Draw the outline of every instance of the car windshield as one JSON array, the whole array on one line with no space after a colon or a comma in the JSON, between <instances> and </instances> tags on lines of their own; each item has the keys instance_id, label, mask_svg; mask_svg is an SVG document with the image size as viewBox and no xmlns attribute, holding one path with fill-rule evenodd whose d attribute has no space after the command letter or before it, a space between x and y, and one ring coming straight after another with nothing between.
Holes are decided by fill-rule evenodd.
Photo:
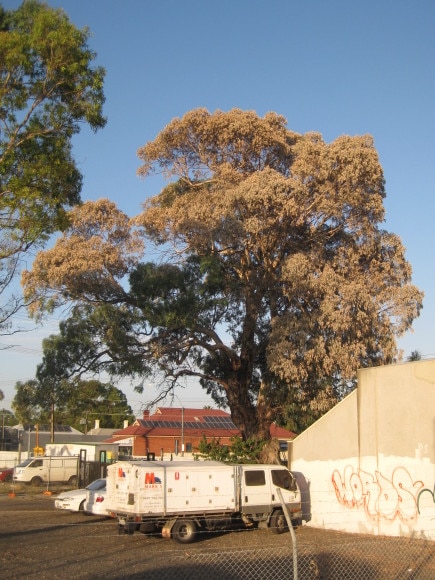
<instances>
[{"instance_id":1,"label":"car windshield","mask_svg":"<svg viewBox=\"0 0 435 580\"><path fill-rule=\"evenodd\" d=\"M24 461L20 463L19 463L17 467L25 467L30 464L33 460L35 458L29 458Z\"/></svg>"},{"instance_id":2,"label":"car windshield","mask_svg":"<svg viewBox=\"0 0 435 580\"><path fill-rule=\"evenodd\" d=\"M91 491L104 489L106 486L106 480L104 479L98 479L93 482L86 487L87 490L91 490Z\"/></svg>"}]
</instances>

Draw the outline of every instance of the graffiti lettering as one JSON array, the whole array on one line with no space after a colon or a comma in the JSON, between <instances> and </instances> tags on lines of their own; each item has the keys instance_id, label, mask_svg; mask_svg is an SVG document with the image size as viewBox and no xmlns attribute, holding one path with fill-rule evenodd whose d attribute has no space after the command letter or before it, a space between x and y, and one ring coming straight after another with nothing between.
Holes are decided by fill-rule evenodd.
<instances>
[{"instance_id":1,"label":"graffiti lettering","mask_svg":"<svg viewBox=\"0 0 435 580\"><path fill-rule=\"evenodd\" d=\"M418 512L417 505L417 495L424 483L420 481L413 481L408 471L402 467L398 467L394 470L390 480L377 470L374 475L362 470L355 470L349 465L344 468L343 478L339 470L334 470L332 477L332 482L338 502L349 509L364 509L368 517L372 519L383 518L390 521L399 518L405 522L413 522L417 517Z\"/></svg>"},{"instance_id":2,"label":"graffiti lettering","mask_svg":"<svg viewBox=\"0 0 435 580\"><path fill-rule=\"evenodd\" d=\"M417 502L418 512L420 516L424 516L431 520L435 519L435 485L433 491L427 488L422 489L419 493L417 498Z\"/></svg>"}]
</instances>

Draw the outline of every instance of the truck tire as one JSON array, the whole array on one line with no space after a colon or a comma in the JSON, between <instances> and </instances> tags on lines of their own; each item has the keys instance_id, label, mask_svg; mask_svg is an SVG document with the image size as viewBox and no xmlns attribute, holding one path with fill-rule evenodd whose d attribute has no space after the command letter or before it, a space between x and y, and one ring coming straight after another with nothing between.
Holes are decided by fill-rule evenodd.
<instances>
[{"instance_id":1,"label":"truck tire","mask_svg":"<svg viewBox=\"0 0 435 580\"><path fill-rule=\"evenodd\" d=\"M274 512L270 520L270 526L272 533L281 534L288 531L288 527L284 512L280 509Z\"/></svg>"},{"instance_id":2,"label":"truck tire","mask_svg":"<svg viewBox=\"0 0 435 580\"><path fill-rule=\"evenodd\" d=\"M68 481L68 484L72 486L77 486L78 480L78 479L77 475L74 475L70 477Z\"/></svg>"},{"instance_id":3,"label":"truck tire","mask_svg":"<svg viewBox=\"0 0 435 580\"><path fill-rule=\"evenodd\" d=\"M32 478L30 484L35 487L37 487L41 486L42 482L42 481L41 477L36 476Z\"/></svg>"},{"instance_id":4,"label":"truck tire","mask_svg":"<svg viewBox=\"0 0 435 580\"><path fill-rule=\"evenodd\" d=\"M185 544L193 542L196 536L197 530L196 524L193 520L185 519L178 519L174 524L172 528L172 537L176 542L180 543Z\"/></svg>"}]
</instances>

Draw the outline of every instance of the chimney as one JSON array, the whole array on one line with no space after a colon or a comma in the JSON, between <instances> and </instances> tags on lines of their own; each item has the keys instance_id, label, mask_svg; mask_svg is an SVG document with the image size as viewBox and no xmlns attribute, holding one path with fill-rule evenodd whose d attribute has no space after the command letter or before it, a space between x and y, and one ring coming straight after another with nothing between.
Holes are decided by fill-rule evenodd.
<instances>
[{"instance_id":1,"label":"chimney","mask_svg":"<svg viewBox=\"0 0 435 580\"><path fill-rule=\"evenodd\" d=\"M95 430L99 429L100 427L100 421L99 419L95 419Z\"/></svg>"},{"instance_id":2,"label":"chimney","mask_svg":"<svg viewBox=\"0 0 435 580\"><path fill-rule=\"evenodd\" d=\"M124 426L124 429L128 427L128 420L124 420L124 424L123 422Z\"/></svg>"},{"instance_id":3,"label":"chimney","mask_svg":"<svg viewBox=\"0 0 435 580\"><path fill-rule=\"evenodd\" d=\"M143 419L145 420L149 418L150 412L149 410L144 410L143 413Z\"/></svg>"}]
</instances>

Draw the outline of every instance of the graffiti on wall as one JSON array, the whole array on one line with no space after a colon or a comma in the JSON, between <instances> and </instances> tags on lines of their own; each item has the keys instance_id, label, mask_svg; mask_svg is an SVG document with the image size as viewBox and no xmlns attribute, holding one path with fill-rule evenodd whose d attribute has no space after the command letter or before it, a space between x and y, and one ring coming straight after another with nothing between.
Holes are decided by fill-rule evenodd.
<instances>
[{"instance_id":1,"label":"graffiti on wall","mask_svg":"<svg viewBox=\"0 0 435 580\"><path fill-rule=\"evenodd\" d=\"M377 521L380 517L391 522L397 518L411 525L418 517L418 505L417 498L424 485L422 481L414 481L406 468L397 466L390 479L377 470L374 474L358 469L356 470L349 464L342 475L337 469L332 473L332 482L338 502L349 509L363 509L369 518Z\"/></svg>"},{"instance_id":2,"label":"graffiti on wall","mask_svg":"<svg viewBox=\"0 0 435 580\"><path fill-rule=\"evenodd\" d=\"M426 488L422 489L419 493L417 497L417 502L418 514L422 517L426 518L431 521L435 520L435 485L433 490Z\"/></svg>"}]
</instances>

